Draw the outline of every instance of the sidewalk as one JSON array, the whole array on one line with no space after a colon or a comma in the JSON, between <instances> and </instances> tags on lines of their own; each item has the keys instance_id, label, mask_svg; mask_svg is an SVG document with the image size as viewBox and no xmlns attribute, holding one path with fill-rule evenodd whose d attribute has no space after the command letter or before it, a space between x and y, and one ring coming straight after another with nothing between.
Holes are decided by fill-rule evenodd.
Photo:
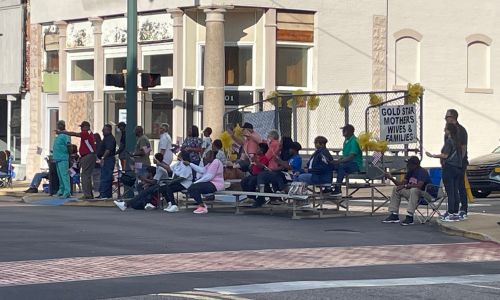
<instances>
[{"instance_id":1,"label":"sidewalk","mask_svg":"<svg viewBox=\"0 0 500 300\"><path fill-rule=\"evenodd\" d=\"M443 222L438 219L437 223L441 231L451 235L456 235L484 241L492 241L500 244L500 226L496 223L500 221L500 215L477 213L469 215L469 220L457 222Z\"/></svg>"}]
</instances>

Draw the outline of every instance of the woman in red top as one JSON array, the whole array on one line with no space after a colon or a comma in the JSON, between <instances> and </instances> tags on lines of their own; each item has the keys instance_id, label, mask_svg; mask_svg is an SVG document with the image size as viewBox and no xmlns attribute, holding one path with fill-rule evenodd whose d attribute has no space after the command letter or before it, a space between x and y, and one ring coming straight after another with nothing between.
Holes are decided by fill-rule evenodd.
<instances>
[{"instance_id":1,"label":"woman in red top","mask_svg":"<svg viewBox=\"0 0 500 300\"><path fill-rule=\"evenodd\" d=\"M264 171L267 167L269 160L265 154L267 153L269 148L266 143L259 143L256 155L253 157L252 162L250 166L250 171L251 175L244 178L241 182L242 191L255 192L257 187L257 181L258 175ZM260 206L257 200L254 206L256 207ZM255 196L247 196L251 199L255 200Z\"/></svg>"}]
</instances>

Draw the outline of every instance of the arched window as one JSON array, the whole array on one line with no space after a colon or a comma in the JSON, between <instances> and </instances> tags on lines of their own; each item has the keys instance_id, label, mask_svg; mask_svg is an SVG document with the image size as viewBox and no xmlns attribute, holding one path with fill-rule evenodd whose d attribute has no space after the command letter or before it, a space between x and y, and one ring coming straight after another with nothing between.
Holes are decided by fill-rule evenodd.
<instances>
[{"instance_id":1,"label":"arched window","mask_svg":"<svg viewBox=\"0 0 500 300\"><path fill-rule=\"evenodd\" d=\"M409 83L413 83L420 82L420 42L422 38L422 34L410 29L404 29L395 33L394 37L396 41L395 48L395 86L405 86Z\"/></svg>"},{"instance_id":2,"label":"arched window","mask_svg":"<svg viewBox=\"0 0 500 300\"><path fill-rule=\"evenodd\" d=\"M476 92L491 93L490 86L490 46L492 41L491 38L481 34L474 34L466 38L467 46L467 85L466 92Z\"/></svg>"}]
</instances>

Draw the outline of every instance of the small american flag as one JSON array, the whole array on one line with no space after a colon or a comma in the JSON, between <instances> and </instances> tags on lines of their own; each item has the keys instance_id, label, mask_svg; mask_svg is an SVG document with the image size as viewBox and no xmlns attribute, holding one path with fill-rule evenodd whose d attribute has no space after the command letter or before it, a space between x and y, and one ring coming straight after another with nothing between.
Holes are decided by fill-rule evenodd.
<instances>
[{"instance_id":1,"label":"small american flag","mask_svg":"<svg viewBox=\"0 0 500 300\"><path fill-rule=\"evenodd\" d=\"M374 152L372 158L373 158L372 163L374 165L375 165L379 162L382 157L382 153L380 152Z\"/></svg>"}]
</instances>

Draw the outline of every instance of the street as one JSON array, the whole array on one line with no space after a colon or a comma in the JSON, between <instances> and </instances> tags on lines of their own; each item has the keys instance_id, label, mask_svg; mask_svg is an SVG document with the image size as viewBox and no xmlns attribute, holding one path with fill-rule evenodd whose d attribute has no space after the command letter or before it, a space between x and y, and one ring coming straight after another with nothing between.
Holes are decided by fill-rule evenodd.
<instances>
[{"instance_id":1,"label":"street","mask_svg":"<svg viewBox=\"0 0 500 300\"><path fill-rule=\"evenodd\" d=\"M193 215L190 210L174 214L159 212L132 211L121 212L115 208L31 206L13 202L0 202L0 239L2 243L0 255L0 299L299 299L343 299L355 297L361 299L395 299L403 296L427 299L451 298L464 299L498 299L500 295L500 245L489 242L481 242L443 234L432 224L405 227L393 224L381 224L382 215L299 220L261 214L236 215L226 212L214 212L200 216ZM500 206L498 198L479 200L471 207L471 211L497 212Z\"/></svg>"}]
</instances>

